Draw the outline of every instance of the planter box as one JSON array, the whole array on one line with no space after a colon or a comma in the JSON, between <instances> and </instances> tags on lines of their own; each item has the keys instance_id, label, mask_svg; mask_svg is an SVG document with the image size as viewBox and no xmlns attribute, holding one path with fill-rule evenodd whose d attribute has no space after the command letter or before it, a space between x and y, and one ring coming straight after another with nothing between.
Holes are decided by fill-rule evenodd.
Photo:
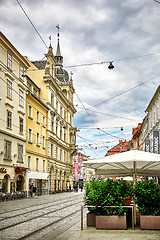
<instances>
[{"instance_id":1,"label":"planter box","mask_svg":"<svg viewBox=\"0 0 160 240\"><path fill-rule=\"evenodd\" d=\"M160 230L160 216L154 216L144 215L140 215L140 229L151 230Z\"/></svg>"},{"instance_id":2,"label":"planter box","mask_svg":"<svg viewBox=\"0 0 160 240\"><path fill-rule=\"evenodd\" d=\"M127 229L127 223L126 216L103 216L99 215L101 216L96 216L96 229L117 229L122 230Z\"/></svg>"},{"instance_id":3,"label":"planter box","mask_svg":"<svg viewBox=\"0 0 160 240\"><path fill-rule=\"evenodd\" d=\"M87 226L96 226L96 215L93 213L87 213Z\"/></svg>"}]
</instances>

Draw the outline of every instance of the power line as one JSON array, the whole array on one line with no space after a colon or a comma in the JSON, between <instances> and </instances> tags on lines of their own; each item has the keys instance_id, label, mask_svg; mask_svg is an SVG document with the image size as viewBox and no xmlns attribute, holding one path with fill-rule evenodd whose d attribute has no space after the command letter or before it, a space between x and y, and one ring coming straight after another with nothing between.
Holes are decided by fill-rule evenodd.
<instances>
[{"instance_id":1,"label":"power line","mask_svg":"<svg viewBox=\"0 0 160 240\"><path fill-rule=\"evenodd\" d=\"M126 140L126 139L118 137L105 131L100 128L99 129L99 130L107 134L108 135L118 139L125 140Z\"/></svg>"},{"instance_id":2,"label":"power line","mask_svg":"<svg viewBox=\"0 0 160 240\"><path fill-rule=\"evenodd\" d=\"M17 128L21 128L20 127L12 123L12 127L13 126ZM29 131L28 131L23 128L23 131L27 133L29 133ZM6 122L7 122L7 121L1 118L0 119L1 121ZM32 133L32 137L33 136L37 137L37 135ZM39 136L39 139L43 139L44 138ZM41 135L42 137L42 132ZM44 134L43 136L45 137ZM46 140L46 139L45 138L45 140ZM40 144L41 144L41 143L40 142Z\"/></svg>"},{"instance_id":3,"label":"power line","mask_svg":"<svg viewBox=\"0 0 160 240\"><path fill-rule=\"evenodd\" d=\"M159 72L158 75L150 79L140 83L140 84L137 85L133 87L126 90L125 90L119 94L116 95L112 97L101 102L94 105L89 108L86 109L87 111L93 108L94 107L98 106L104 103L114 99L122 95L135 89L142 85L147 83L148 82L153 80L159 76ZM82 112L84 112L84 110L81 111L76 113L78 114Z\"/></svg>"},{"instance_id":4,"label":"power line","mask_svg":"<svg viewBox=\"0 0 160 240\"><path fill-rule=\"evenodd\" d=\"M153 0L156 2L160 4L160 2L156 0Z\"/></svg>"},{"instance_id":5,"label":"power line","mask_svg":"<svg viewBox=\"0 0 160 240\"><path fill-rule=\"evenodd\" d=\"M91 63L86 63L73 65L69 66L65 66L64 68L74 68L79 67L90 66L94 65L109 64L111 62L127 61L130 60L139 58L146 57L150 56L159 55L160 53L152 53L148 54L142 55L131 57L119 59L116 60L116 59L112 61L106 61ZM157 2L159 3L158 0Z\"/></svg>"},{"instance_id":6,"label":"power line","mask_svg":"<svg viewBox=\"0 0 160 240\"><path fill-rule=\"evenodd\" d=\"M29 17L24 9L18 0L16 0L22 10L29 21L38 35L48 50L48 47L46 43L45 42L36 28Z\"/></svg>"},{"instance_id":7,"label":"power line","mask_svg":"<svg viewBox=\"0 0 160 240\"><path fill-rule=\"evenodd\" d=\"M135 127L133 125L127 126L123 126L125 125L121 126L117 126L109 127L104 127L100 129L121 129L123 127ZM78 129L83 129L81 130L86 129L98 129L94 127L78 127Z\"/></svg>"},{"instance_id":8,"label":"power line","mask_svg":"<svg viewBox=\"0 0 160 240\"><path fill-rule=\"evenodd\" d=\"M80 138L90 147L97 157L99 157L95 150L93 149L95 148L92 148L91 144L90 144L85 140L86 139L82 137L78 134L76 135Z\"/></svg>"},{"instance_id":9,"label":"power line","mask_svg":"<svg viewBox=\"0 0 160 240\"><path fill-rule=\"evenodd\" d=\"M119 118L125 119L126 120L137 121L137 119L134 119L123 117L110 114L97 111L91 109L87 109L90 111L95 112L100 114L109 116ZM83 108L78 107L78 108L83 109Z\"/></svg>"},{"instance_id":10,"label":"power line","mask_svg":"<svg viewBox=\"0 0 160 240\"><path fill-rule=\"evenodd\" d=\"M88 115L97 128L98 129L96 122L95 122L89 113L86 109L83 103L79 97L78 96L76 92L75 93L78 99L82 105ZM99 131L99 135L101 139L101 140L103 144L103 140L101 135Z\"/></svg>"}]
</instances>

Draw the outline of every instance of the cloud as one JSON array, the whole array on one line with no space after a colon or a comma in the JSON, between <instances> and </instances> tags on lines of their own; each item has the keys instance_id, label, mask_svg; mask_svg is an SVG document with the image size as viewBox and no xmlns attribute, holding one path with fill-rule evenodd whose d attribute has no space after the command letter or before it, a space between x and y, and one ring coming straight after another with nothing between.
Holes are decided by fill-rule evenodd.
<instances>
[{"instance_id":1,"label":"cloud","mask_svg":"<svg viewBox=\"0 0 160 240\"><path fill-rule=\"evenodd\" d=\"M119 1L115 0L83 0L79 1L71 0L66 1L64 0L55 1L51 0L21 0L20 2L36 28L44 40L47 46L49 45L49 36L52 36L52 43L54 55L56 53L57 39L57 32L56 25L60 24L60 45L65 67L68 72L73 71L73 83L75 88L74 105L78 104L77 113L74 118L74 126L81 128L84 127L104 128L111 133L116 130L115 134L117 138L108 135L95 129L91 129L88 131L81 131L80 134L89 142L93 142L95 150L100 156L105 156L107 149L104 143L106 141L114 141L106 144L109 148L118 142L118 138L131 139L132 126L137 126L138 122L142 122L145 115L145 110L151 99L159 84L159 76L160 54L148 55L151 53L160 53L160 46L159 42L160 36L159 30L160 14L160 6L153 1L147 0L123 0ZM31 60L41 60L47 52L47 48L37 34L16 1L8 1L0 0L0 25L2 33L6 36L22 55L26 55ZM108 63L77 67L68 67L79 64L108 62L112 60L115 67L111 72L108 68ZM96 158L97 156L91 147L84 147L86 154ZM77 143L86 145L88 144L77 136ZM94 107L87 112L83 107L87 108ZM120 127L124 127L124 131L120 131Z\"/></svg>"}]
</instances>

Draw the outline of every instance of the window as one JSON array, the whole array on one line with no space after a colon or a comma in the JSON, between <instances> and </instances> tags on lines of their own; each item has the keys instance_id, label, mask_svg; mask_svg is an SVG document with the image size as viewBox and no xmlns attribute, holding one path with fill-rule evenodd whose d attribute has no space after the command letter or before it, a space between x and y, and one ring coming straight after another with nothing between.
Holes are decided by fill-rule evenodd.
<instances>
[{"instance_id":1,"label":"window","mask_svg":"<svg viewBox=\"0 0 160 240\"><path fill-rule=\"evenodd\" d=\"M27 83L27 86L30 91L31 91L31 85L28 81Z\"/></svg>"},{"instance_id":2,"label":"window","mask_svg":"<svg viewBox=\"0 0 160 240\"><path fill-rule=\"evenodd\" d=\"M37 91L34 87L33 92L33 93L36 97L37 95Z\"/></svg>"},{"instance_id":3,"label":"window","mask_svg":"<svg viewBox=\"0 0 160 240\"><path fill-rule=\"evenodd\" d=\"M58 101L56 101L56 109L58 113Z\"/></svg>"},{"instance_id":4,"label":"window","mask_svg":"<svg viewBox=\"0 0 160 240\"><path fill-rule=\"evenodd\" d=\"M53 133L54 129L54 117L52 117L51 122L51 130Z\"/></svg>"},{"instance_id":5,"label":"window","mask_svg":"<svg viewBox=\"0 0 160 240\"><path fill-rule=\"evenodd\" d=\"M23 133L23 118L19 118L19 130L22 135Z\"/></svg>"},{"instance_id":6,"label":"window","mask_svg":"<svg viewBox=\"0 0 160 240\"><path fill-rule=\"evenodd\" d=\"M38 118L40 118L40 114L38 110L37 112L37 123L40 123L40 119Z\"/></svg>"},{"instance_id":7,"label":"window","mask_svg":"<svg viewBox=\"0 0 160 240\"><path fill-rule=\"evenodd\" d=\"M66 122L67 118L67 113L65 109L64 114L64 119Z\"/></svg>"},{"instance_id":8,"label":"window","mask_svg":"<svg viewBox=\"0 0 160 240\"><path fill-rule=\"evenodd\" d=\"M44 159L43 161L43 172L47 171L46 170L46 163Z\"/></svg>"},{"instance_id":9,"label":"window","mask_svg":"<svg viewBox=\"0 0 160 240\"><path fill-rule=\"evenodd\" d=\"M54 96L55 95L51 94L51 105L54 106Z\"/></svg>"},{"instance_id":10,"label":"window","mask_svg":"<svg viewBox=\"0 0 160 240\"><path fill-rule=\"evenodd\" d=\"M62 149L60 149L60 161L62 161Z\"/></svg>"},{"instance_id":11,"label":"window","mask_svg":"<svg viewBox=\"0 0 160 240\"><path fill-rule=\"evenodd\" d=\"M11 112L7 110L7 128L10 128L11 130L12 126L12 112Z\"/></svg>"},{"instance_id":12,"label":"window","mask_svg":"<svg viewBox=\"0 0 160 240\"><path fill-rule=\"evenodd\" d=\"M7 84L7 97L12 98L12 81L11 83L8 79Z\"/></svg>"},{"instance_id":13,"label":"window","mask_svg":"<svg viewBox=\"0 0 160 240\"><path fill-rule=\"evenodd\" d=\"M45 136L43 136L43 148L45 148Z\"/></svg>"},{"instance_id":14,"label":"window","mask_svg":"<svg viewBox=\"0 0 160 240\"><path fill-rule=\"evenodd\" d=\"M60 114L62 117L62 106L60 106Z\"/></svg>"},{"instance_id":15,"label":"window","mask_svg":"<svg viewBox=\"0 0 160 240\"><path fill-rule=\"evenodd\" d=\"M24 71L24 69L21 65L20 67L20 78L23 79Z\"/></svg>"},{"instance_id":16,"label":"window","mask_svg":"<svg viewBox=\"0 0 160 240\"><path fill-rule=\"evenodd\" d=\"M32 117L32 107L33 106L29 105L29 111L28 115L31 119Z\"/></svg>"},{"instance_id":17,"label":"window","mask_svg":"<svg viewBox=\"0 0 160 240\"><path fill-rule=\"evenodd\" d=\"M22 145L18 145L18 161L23 162L23 146Z\"/></svg>"},{"instance_id":18,"label":"window","mask_svg":"<svg viewBox=\"0 0 160 240\"><path fill-rule=\"evenodd\" d=\"M51 157L53 157L53 144L51 144Z\"/></svg>"},{"instance_id":19,"label":"window","mask_svg":"<svg viewBox=\"0 0 160 240\"><path fill-rule=\"evenodd\" d=\"M64 131L64 141L66 141L66 128Z\"/></svg>"},{"instance_id":20,"label":"window","mask_svg":"<svg viewBox=\"0 0 160 240\"><path fill-rule=\"evenodd\" d=\"M58 147L56 145L56 159L58 159Z\"/></svg>"},{"instance_id":21,"label":"window","mask_svg":"<svg viewBox=\"0 0 160 240\"><path fill-rule=\"evenodd\" d=\"M66 151L64 151L64 162L68 162L66 160Z\"/></svg>"},{"instance_id":22,"label":"window","mask_svg":"<svg viewBox=\"0 0 160 240\"><path fill-rule=\"evenodd\" d=\"M56 121L56 135L58 135L58 121Z\"/></svg>"},{"instance_id":23,"label":"window","mask_svg":"<svg viewBox=\"0 0 160 240\"><path fill-rule=\"evenodd\" d=\"M19 90L19 102L20 106L23 106L23 101L24 103L23 99L24 101L23 92L22 90Z\"/></svg>"},{"instance_id":24,"label":"window","mask_svg":"<svg viewBox=\"0 0 160 240\"><path fill-rule=\"evenodd\" d=\"M37 133L37 146L40 146L39 135L39 133Z\"/></svg>"},{"instance_id":25,"label":"window","mask_svg":"<svg viewBox=\"0 0 160 240\"><path fill-rule=\"evenodd\" d=\"M31 156L28 156L28 169L31 170Z\"/></svg>"},{"instance_id":26,"label":"window","mask_svg":"<svg viewBox=\"0 0 160 240\"><path fill-rule=\"evenodd\" d=\"M31 144L32 140L32 129L29 128L29 136L28 140Z\"/></svg>"},{"instance_id":27,"label":"window","mask_svg":"<svg viewBox=\"0 0 160 240\"><path fill-rule=\"evenodd\" d=\"M5 141L5 159L10 160L11 160L11 142L9 141Z\"/></svg>"},{"instance_id":28,"label":"window","mask_svg":"<svg viewBox=\"0 0 160 240\"><path fill-rule=\"evenodd\" d=\"M45 128L45 116L43 116L43 125Z\"/></svg>"},{"instance_id":29,"label":"window","mask_svg":"<svg viewBox=\"0 0 160 240\"><path fill-rule=\"evenodd\" d=\"M60 128L60 139L62 139L62 125Z\"/></svg>"},{"instance_id":30,"label":"window","mask_svg":"<svg viewBox=\"0 0 160 240\"><path fill-rule=\"evenodd\" d=\"M39 158L36 158L36 171L40 170L39 169Z\"/></svg>"},{"instance_id":31,"label":"window","mask_svg":"<svg viewBox=\"0 0 160 240\"><path fill-rule=\"evenodd\" d=\"M8 52L8 68L12 69L12 57Z\"/></svg>"}]
</instances>

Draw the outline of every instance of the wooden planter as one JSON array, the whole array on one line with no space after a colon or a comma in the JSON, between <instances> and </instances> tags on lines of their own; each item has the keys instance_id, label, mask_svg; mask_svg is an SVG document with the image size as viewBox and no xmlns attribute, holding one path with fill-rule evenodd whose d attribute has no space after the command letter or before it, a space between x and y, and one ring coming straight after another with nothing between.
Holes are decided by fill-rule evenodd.
<instances>
[{"instance_id":1,"label":"wooden planter","mask_svg":"<svg viewBox=\"0 0 160 240\"><path fill-rule=\"evenodd\" d=\"M156 216L144 215L140 215L140 229L151 230L160 230L160 216Z\"/></svg>"},{"instance_id":2,"label":"wooden planter","mask_svg":"<svg viewBox=\"0 0 160 240\"><path fill-rule=\"evenodd\" d=\"M104 216L98 215L100 216L96 216L96 229L116 229L123 230L127 229L127 223L126 216Z\"/></svg>"},{"instance_id":3,"label":"wooden planter","mask_svg":"<svg viewBox=\"0 0 160 240\"><path fill-rule=\"evenodd\" d=\"M96 226L96 215L93 213L87 213L87 226Z\"/></svg>"}]
</instances>

